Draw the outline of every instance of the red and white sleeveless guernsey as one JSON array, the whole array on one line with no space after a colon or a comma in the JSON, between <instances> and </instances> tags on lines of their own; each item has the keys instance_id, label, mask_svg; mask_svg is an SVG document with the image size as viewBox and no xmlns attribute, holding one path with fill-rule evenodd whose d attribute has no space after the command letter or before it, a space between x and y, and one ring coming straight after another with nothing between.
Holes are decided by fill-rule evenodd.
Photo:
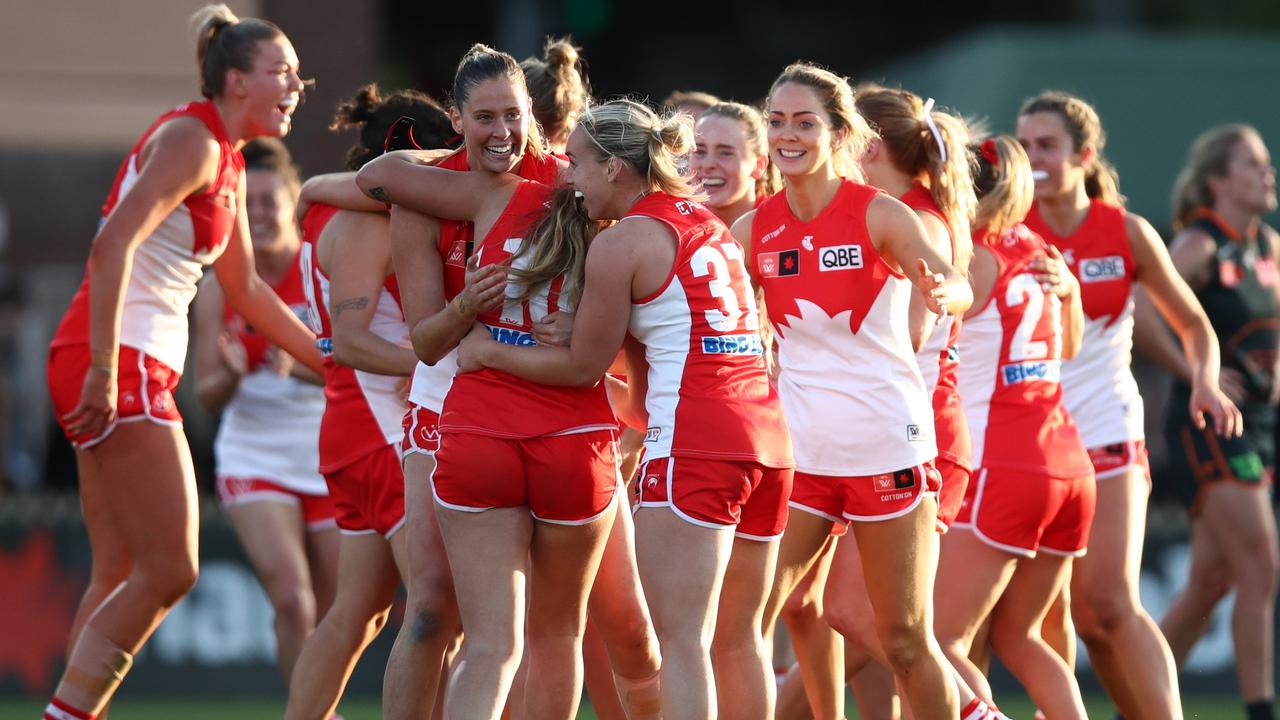
<instances>
[{"instance_id":1,"label":"red and white sleeveless guernsey","mask_svg":"<svg viewBox=\"0 0 1280 720\"><path fill-rule=\"evenodd\" d=\"M590 388L546 386L521 379L499 370L487 368L462 374L455 378L444 401L439 423L441 434L464 433L511 439L521 439L592 432L600 430L616 431L617 426L603 383ZM541 183L525 180L518 185L501 216L474 250L480 267L509 264L515 252L539 219L545 215L553 189ZM526 302L515 299L521 287L513 282L507 284L507 297L502 307L480 314L477 318L498 342L520 346L536 345L532 332L534 323L552 312L570 309L561 305L562 275L540 289Z\"/></svg>"},{"instance_id":2,"label":"red and white sleeveless guernsey","mask_svg":"<svg viewBox=\"0 0 1280 720\"><path fill-rule=\"evenodd\" d=\"M146 142L163 123L179 117L193 117L205 125L219 143L220 155L216 179L208 189L186 197L134 251L131 275L126 279L119 344L141 350L180 374L184 368L188 339L187 313L205 266L214 262L224 251L234 226L238 205L237 194L244 168L244 160L227 135L218 111L211 101L184 103L158 118L131 150L118 172L112 190L102 208L102 223L132 188L140 175L139 156ZM51 347L84 344L89 342L89 290L91 279L87 267L85 277L51 343Z\"/></svg>"},{"instance_id":3,"label":"red and white sleeveless guernsey","mask_svg":"<svg viewBox=\"0 0 1280 720\"><path fill-rule=\"evenodd\" d=\"M463 290L465 283L465 268L469 249L474 245L474 224L466 221L440 219L438 250L443 263L444 298L447 303ZM444 399L456 374L456 354L452 351L433 366L419 362L415 369L409 392L410 413L414 413L416 406L437 414L441 411ZM553 156L545 153L540 159L527 154L522 160L516 174L523 178L551 186L555 185L559 172L559 165ZM462 148L441 161L437 167L458 171L467 171L469 167L466 149Z\"/></svg>"},{"instance_id":4,"label":"red and white sleeveless guernsey","mask_svg":"<svg viewBox=\"0 0 1280 720\"><path fill-rule=\"evenodd\" d=\"M751 261L765 298L770 320L779 338L779 392L792 434L797 472L828 476L868 476L911 468L933 460L936 455L932 407L914 355L908 329L908 306L912 286L904 275L891 269L877 252L866 227L866 211L878 189L845 180L828 206L812 221L801 221L792 214L785 190L766 201L756 212L752 226Z\"/></svg>"},{"instance_id":5,"label":"red and white sleeveless guernsey","mask_svg":"<svg viewBox=\"0 0 1280 720\"><path fill-rule=\"evenodd\" d=\"M971 440L957 385L957 373L960 359L959 346L961 319L951 314L939 318L923 347L916 355L926 390L932 394L938 458L950 461L966 469L971 469ZM914 211L931 213L947 226L950 237L953 263L956 254L955 231L937 205L929 191L918 183L899 199Z\"/></svg>"},{"instance_id":6,"label":"red and white sleeveless guernsey","mask_svg":"<svg viewBox=\"0 0 1280 720\"><path fill-rule=\"evenodd\" d=\"M249 357L249 369L222 415L214 445L215 463L219 477L268 480L294 492L309 495L326 495L328 491L323 477L319 474L318 439L325 402L323 389L292 377L279 375L268 365L266 356L270 343L227 306L222 317L226 326L236 332ZM306 323L308 308L299 262L295 260L272 289Z\"/></svg>"},{"instance_id":7,"label":"red and white sleeveless guernsey","mask_svg":"<svg viewBox=\"0 0 1280 720\"><path fill-rule=\"evenodd\" d=\"M622 220L647 217L668 226L676 237L676 254L671 273L661 288L648 297L632 301L630 333L644 345L649 368L646 406L650 420L644 443L646 463L671 456L720 461L746 461L773 468L793 467L790 437L776 392L768 382L759 332L759 316L743 260L742 250L716 215L698 203L655 191L638 201Z\"/></svg>"},{"instance_id":8,"label":"red and white sleeveless guernsey","mask_svg":"<svg viewBox=\"0 0 1280 720\"><path fill-rule=\"evenodd\" d=\"M329 313L330 293L329 278L322 269L317 258L317 242L324 227L339 209L318 202L309 208L301 223L304 241L300 261L308 307L308 323L316 334L325 369L325 408L319 435L320 471L326 474L333 473L386 446L398 444L402 434L402 422L405 406L398 389L400 377L370 373L340 365L333 359L332 344L333 330ZM410 343L400 304L398 288L394 274L388 275L379 295L369 330L387 341L408 347Z\"/></svg>"},{"instance_id":9,"label":"red and white sleeveless guernsey","mask_svg":"<svg viewBox=\"0 0 1280 720\"><path fill-rule=\"evenodd\" d=\"M973 436L973 462L976 467L1018 470L1059 478L1072 478L1092 474L1092 466L1073 421L1062 402L1061 369L1061 301L1055 294L1045 293L1027 265L1045 252L1045 241L1020 224L1000 238L990 239L984 245L995 259L998 270L987 305L966 321L961 346L964 359L959 371L960 389Z\"/></svg>"},{"instance_id":10,"label":"red and white sleeveless guernsey","mask_svg":"<svg viewBox=\"0 0 1280 720\"><path fill-rule=\"evenodd\" d=\"M1026 226L1058 248L1080 283L1085 322L1083 345L1080 354L1062 365L1062 381L1066 406L1078 425L1086 447L1092 449L1144 440L1143 402L1131 370L1133 325L1133 289L1136 278L1136 266L1128 237L1125 209L1094 199L1082 224L1068 236L1059 236L1046 224L1035 206L1028 215Z\"/></svg>"}]
</instances>

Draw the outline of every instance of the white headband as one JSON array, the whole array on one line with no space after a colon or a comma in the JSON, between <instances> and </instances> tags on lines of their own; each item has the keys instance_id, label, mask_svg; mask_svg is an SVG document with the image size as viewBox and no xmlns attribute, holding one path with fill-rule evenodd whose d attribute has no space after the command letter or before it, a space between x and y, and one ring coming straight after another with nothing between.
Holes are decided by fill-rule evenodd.
<instances>
[{"instance_id":1,"label":"white headband","mask_svg":"<svg viewBox=\"0 0 1280 720\"><path fill-rule=\"evenodd\" d=\"M933 119L931 114L935 103L934 98L928 98L923 109L925 123L938 145L939 149L941 162L945 163L947 160L947 151L940 131Z\"/></svg>"}]
</instances>

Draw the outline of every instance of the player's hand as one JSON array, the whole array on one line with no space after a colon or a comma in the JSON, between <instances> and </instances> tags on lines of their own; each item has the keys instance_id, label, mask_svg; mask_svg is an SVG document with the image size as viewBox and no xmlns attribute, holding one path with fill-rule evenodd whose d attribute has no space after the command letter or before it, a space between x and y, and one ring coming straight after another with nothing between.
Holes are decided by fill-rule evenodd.
<instances>
[{"instance_id":1,"label":"player's hand","mask_svg":"<svg viewBox=\"0 0 1280 720\"><path fill-rule=\"evenodd\" d=\"M293 357L286 352L275 346L271 346L267 348L265 355L265 360L272 372L281 377L297 376L294 369L300 366Z\"/></svg>"},{"instance_id":2,"label":"player's hand","mask_svg":"<svg viewBox=\"0 0 1280 720\"><path fill-rule=\"evenodd\" d=\"M534 323L532 333L538 344L561 347L569 347L574 319L573 313L563 312L553 312Z\"/></svg>"},{"instance_id":3,"label":"player's hand","mask_svg":"<svg viewBox=\"0 0 1280 720\"><path fill-rule=\"evenodd\" d=\"M482 268L478 267L478 256L474 254L467 260L464 289L454 301L454 308L466 319L474 319L476 315L498 308L504 299L507 279L507 269L500 265L488 265Z\"/></svg>"},{"instance_id":4,"label":"player's hand","mask_svg":"<svg viewBox=\"0 0 1280 720\"><path fill-rule=\"evenodd\" d=\"M1238 437L1243 433L1243 415L1225 391L1207 384L1197 384L1192 387L1189 408L1193 422L1202 431L1206 425L1205 417L1206 413L1212 421L1214 432L1220 436L1230 438Z\"/></svg>"},{"instance_id":5,"label":"player's hand","mask_svg":"<svg viewBox=\"0 0 1280 720\"><path fill-rule=\"evenodd\" d=\"M88 435L97 436L114 422L117 411L117 378L114 370L91 366L88 370L82 385L81 397L76 407L61 417L70 434L74 436Z\"/></svg>"},{"instance_id":6,"label":"player's hand","mask_svg":"<svg viewBox=\"0 0 1280 720\"><path fill-rule=\"evenodd\" d=\"M224 331L218 336L218 350L219 356L225 366L237 376L243 376L249 372L248 354L244 346L234 334Z\"/></svg>"},{"instance_id":7,"label":"player's hand","mask_svg":"<svg viewBox=\"0 0 1280 720\"><path fill-rule=\"evenodd\" d=\"M484 358L490 347L496 343L490 331L482 325L477 323L463 339L459 344L457 351L457 361L459 372L473 372L485 368Z\"/></svg>"},{"instance_id":8,"label":"player's hand","mask_svg":"<svg viewBox=\"0 0 1280 720\"><path fill-rule=\"evenodd\" d=\"M924 258L918 258L917 263L917 270L919 275L918 286L928 309L938 315L946 315L948 307L953 300L951 291L943 274L932 272Z\"/></svg>"},{"instance_id":9,"label":"player's hand","mask_svg":"<svg viewBox=\"0 0 1280 720\"><path fill-rule=\"evenodd\" d=\"M1030 261L1028 268L1032 273L1044 292L1053 294L1061 298L1069 297L1076 287L1076 281L1060 251L1054 245L1047 245L1046 255L1037 257Z\"/></svg>"}]
</instances>

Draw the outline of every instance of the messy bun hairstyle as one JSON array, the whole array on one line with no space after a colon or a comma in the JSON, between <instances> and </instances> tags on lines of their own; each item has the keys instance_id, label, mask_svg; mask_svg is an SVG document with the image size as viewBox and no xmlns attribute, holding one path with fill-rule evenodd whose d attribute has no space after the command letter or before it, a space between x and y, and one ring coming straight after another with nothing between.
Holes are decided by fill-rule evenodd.
<instances>
[{"instance_id":1,"label":"messy bun hairstyle","mask_svg":"<svg viewBox=\"0 0 1280 720\"><path fill-rule=\"evenodd\" d=\"M453 129L447 113L439 102L424 93L414 90L399 90L383 98L376 83L371 83L358 89L352 97L339 103L337 111L328 129L336 132L356 128L360 134L357 141L348 152L347 165L350 170L357 170L371 160L383 154L387 135L399 117L408 117L415 121L413 132L418 144L427 149L444 148L453 136Z\"/></svg>"},{"instance_id":2,"label":"messy bun hairstyle","mask_svg":"<svg viewBox=\"0 0 1280 720\"><path fill-rule=\"evenodd\" d=\"M645 105L622 98L585 110L578 124L596 147L600 161L616 157L628 163L647 179L650 189L685 198L700 195L681 168L684 160L694 147L694 133L692 117L684 112L660 117Z\"/></svg>"},{"instance_id":3,"label":"messy bun hairstyle","mask_svg":"<svg viewBox=\"0 0 1280 720\"><path fill-rule=\"evenodd\" d=\"M544 47L542 58L529 57L520 63L531 99L533 116L541 126L544 134L550 141L564 140L572 129L575 119L588 103L590 90L579 48L573 44L569 38L548 38Z\"/></svg>"}]
</instances>

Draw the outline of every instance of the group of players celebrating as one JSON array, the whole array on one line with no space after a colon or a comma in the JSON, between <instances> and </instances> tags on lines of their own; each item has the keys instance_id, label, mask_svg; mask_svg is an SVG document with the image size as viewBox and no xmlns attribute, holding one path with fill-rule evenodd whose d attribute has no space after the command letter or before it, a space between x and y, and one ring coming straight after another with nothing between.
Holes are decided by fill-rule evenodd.
<instances>
[{"instance_id":1,"label":"group of players celebrating","mask_svg":"<svg viewBox=\"0 0 1280 720\"><path fill-rule=\"evenodd\" d=\"M584 681L600 718L842 718L848 682L865 718L1002 719L985 672L994 651L1050 720L1086 717L1073 669L1077 631L1103 685L1125 718L1181 718L1176 668L1204 628L1209 611L1231 589L1241 692L1250 718L1272 718L1272 618L1279 550L1268 498L1276 402L1277 236L1260 218L1276 208L1273 168L1259 134L1245 124L1215 127L1195 143L1175 190L1177 236L1168 249L1147 221L1125 210L1097 114L1083 99L1053 91L1029 99L1017 113L1016 137L985 134L907 90L859 85L808 62L785 67L759 109L694 93L673 97L664 115L630 99L592 104L575 46L558 40L526 62L478 44L459 61L448 108L422 93L365 87L340 107L332 129L358 132L346 171L299 182L281 143L304 89L294 48L277 26L211 5L196 15L202 99L162 115L128 155L105 207L83 284L51 345L48 374L54 405L77 455L94 571L72 628L67 668L45 712L46 720L102 718L135 653L196 579L198 514L191 458L172 397L187 353L187 309L195 301L197 396L223 418L216 447L219 493L275 608L280 665L289 683L288 718L331 718L356 660L382 626L399 585L408 588L407 612L385 673L383 712L389 718L574 718ZM1168 431L1193 517L1192 580L1159 627L1138 603L1137 580L1149 485L1141 400L1129 366L1134 335L1176 378ZM798 667L773 656L777 620L788 623Z\"/></svg>"}]
</instances>

